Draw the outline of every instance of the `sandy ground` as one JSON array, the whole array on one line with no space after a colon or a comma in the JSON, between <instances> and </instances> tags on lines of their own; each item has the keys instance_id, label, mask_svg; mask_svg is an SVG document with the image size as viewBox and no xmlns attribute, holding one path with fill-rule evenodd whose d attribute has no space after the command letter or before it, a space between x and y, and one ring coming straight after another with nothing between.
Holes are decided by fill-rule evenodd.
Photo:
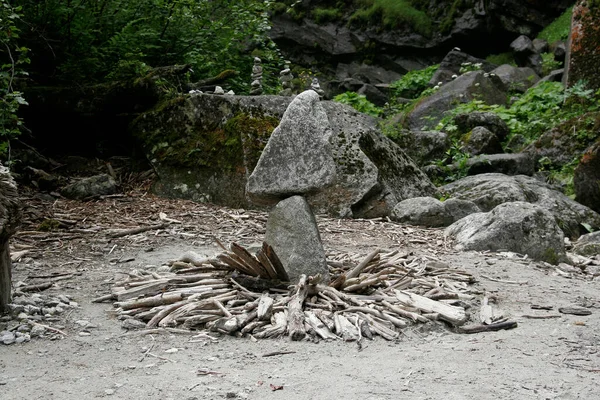
<instances>
[{"instance_id":1,"label":"sandy ground","mask_svg":"<svg viewBox=\"0 0 600 400\"><path fill-rule=\"evenodd\" d=\"M454 252L438 231L396 227L389 222L319 220L326 250L343 250L366 254L377 247L389 250L399 248L429 255L474 274L478 281L472 286L496 298L495 308L518 323L517 329L469 335L453 333L439 322L408 328L398 342L388 342L379 337L359 347L356 343L313 341L292 342L287 339L253 341L248 338L219 336L213 341L193 333L143 335L122 329L119 321L111 315L111 303L91 303L92 299L109 292L115 273L150 265L162 265L189 250L211 254L219 251L211 237L216 235L223 241L234 238L247 245L262 239L266 218L264 214L197 205L187 202L156 199L151 196L109 199L85 203L59 201L28 194L25 233L13 238L14 248L30 248L28 255L14 265L14 282L32 283L32 273L74 272L71 278L57 281L46 293L71 295L81 307L64 313L53 324L68 335L57 339L37 338L27 343L0 346L0 399L86 399L110 397L117 399L357 399L600 399L596 385L600 370L598 343L600 339L599 282L577 272L568 277L529 261L512 260L495 253ZM108 228L127 227L156 222L159 211L183 222L173 228L110 240L102 233ZM67 221L58 232L42 236L31 233L49 215ZM572 305L585 306L593 312L588 317L560 314L557 308ZM551 311L531 310L532 304L553 306ZM532 319L525 316L534 314L558 316L554 318ZM288 351L292 353L268 357L262 355L275 351ZM83 329L75 321L88 320L93 326Z\"/></svg>"}]
</instances>

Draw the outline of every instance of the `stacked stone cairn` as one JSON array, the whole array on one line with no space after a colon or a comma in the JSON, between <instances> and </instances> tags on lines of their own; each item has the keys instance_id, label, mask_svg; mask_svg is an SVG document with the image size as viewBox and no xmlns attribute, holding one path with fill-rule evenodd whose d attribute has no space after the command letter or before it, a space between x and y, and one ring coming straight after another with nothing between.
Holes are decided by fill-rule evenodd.
<instances>
[{"instance_id":1,"label":"stacked stone cairn","mask_svg":"<svg viewBox=\"0 0 600 400\"><path fill-rule=\"evenodd\" d=\"M324 95L324 91L321 89L318 78L317 79L316 77L312 79L311 88L314 91L318 94L320 99L323 99Z\"/></svg>"},{"instance_id":2,"label":"stacked stone cairn","mask_svg":"<svg viewBox=\"0 0 600 400\"><path fill-rule=\"evenodd\" d=\"M254 60L254 64L252 69L251 80L252 78L251 86L250 95L261 95L263 92L262 82L263 72L263 68L261 64L261 59L255 56Z\"/></svg>"},{"instance_id":3,"label":"stacked stone cairn","mask_svg":"<svg viewBox=\"0 0 600 400\"><path fill-rule=\"evenodd\" d=\"M336 168L330 143L332 131L325 111L319 100L319 95L313 90L307 90L295 97L286 110L279 125L273 132L254 170L248 180L246 191L252 201L261 205L275 205L269 215L267 223L265 242L272 246L292 282L297 281L301 275L312 276L320 275L325 282L329 281L329 277L325 254L314 214L304 195L313 194L322 190L334 182Z\"/></svg>"},{"instance_id":4,"label":"stacked stone cairn","mask_svg":"<svg viewBox=\"0 0 600 400\"><path fill-rule=\"evenodd\" d=\"M279 79L281 83L283 90L278 94L281 96L292 96L293 86L292 81L294 77L291 72L290 65L290 61L285 60L284 69L280 73Z\"/></svg>"}]
</instances>

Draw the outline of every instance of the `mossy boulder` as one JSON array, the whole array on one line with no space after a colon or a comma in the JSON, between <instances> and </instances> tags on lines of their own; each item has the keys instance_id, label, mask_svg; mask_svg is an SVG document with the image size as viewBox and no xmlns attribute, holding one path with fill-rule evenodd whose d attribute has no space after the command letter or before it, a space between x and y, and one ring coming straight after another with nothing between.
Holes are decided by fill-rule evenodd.
<instances>
[{"instance_id":1,"label":"mossy boulder","mask_svg":"<svg viewBox=\"0 0 600 400\"><path fill-rule=\"evenodd\" d=\"M558 167L564 166L580 158L587 148L600 138L600 112L596 111L578 116L563 123L542 134L537 140L526 147L523 152L530 154L536 161L544 158L549 166Z\"/></svg>"},{"instance_id":2,"label":"mossy boulder","mask_svg":"<svg viewBox=\"0 0 600 400\"><path fill-rule=\"evenodd\" d=\"M133 134L140 142L148 158L160 177L154 188L157 193L164 196L188 198L196 201L213 202L236 207L246 207L247 201L244 189L247 175L252 172L271 133L277 125L291 99L277 96L258 96L250 97L240 96L186 95L160 103L155 109L143 114L134 121L131 127Z\"/></svg>"},{"instance_id":3,"label":"mossy boulder","mask_svg":"<svg viewBox=\"0 0 600 400\"><path fill-rule=\"evenodd\" d=\"M241 96L188 95L167 101L137 118L131 126L132 133L137 137L160 178L154 187L156 193L171 197L184 198L236 207L256 207L249 201L246 191L246 184L269 138L291 101L290 97L270 96ZM382 135L375 119L342 104L328 101L321 101L331 128L330 142L335 163L335 181L325 189L306 196L315 213L325 213L340 217L364 217L388 215L396 203L407 198L434 194L435 188L429 179L397 145Z\"/></svg>"}]
</instances>

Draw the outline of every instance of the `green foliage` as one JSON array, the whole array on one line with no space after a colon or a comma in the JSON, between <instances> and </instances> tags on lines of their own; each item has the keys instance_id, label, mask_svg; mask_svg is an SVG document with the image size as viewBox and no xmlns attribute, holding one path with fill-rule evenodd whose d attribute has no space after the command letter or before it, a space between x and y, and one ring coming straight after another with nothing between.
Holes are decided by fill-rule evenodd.
<instances>
[{"instance_id":1,"label":"green foliage","mask_svg":"<svg viewBox=\"0 0 600 400\"><path fill-rule=\"evenodd\" d=\"M364 27L375 25L376 26L381 26L385 29L396 29L408 27L421 34L428 37L432 36L432 22L429 16L424 12L413 7L409 1L403 0L359 0L354 2L360 7L349 19L349 24Z\"/></svg>"},{"instance_id":2,"label":"green foliage","mask_svg":"<svg viewBox=\"0 0 600 400\"><path fill-rule=\"evenodd\" d=\"M516 67L516 63L513 56L512 52L505 52L507 53L503 53L490 55L486 57L486 61L496 65L501 65L508 64Z\"/></svg>"},{"instance_id":3,"label":"green foliage","mask_svg":"<svg viewBox=\"0 0 600 400\"><path fill-rule=\"evenodd\" d=\"M538 160L538 170L542 172L547 172L547 180L549 183L561 186L564 193L571 198L575 198L574 177L574 171L579 163L579 159L574 159L569 163L559 167L555 166L548 157L543 157Z\"/></svg>"},{"instance_id":4,"label":"green foliage","mask_svg":"<svg viewBox=\"0 0 600 400\"><path fill-rule=\"evenodd\" d=\"M547 75L551 72L561 67L561 63L555 60L554 55L553 53L547 52L548 53L543 53L541 54L542 58L542 75Z\"/></svg>"},{"instance_id":5,"label":"green foliage","mask_svg":"<svg viewBox=\"0 0 600 400\"><path fill-rule=\"evenodd\" d=\"M449 34L454 25L455 20L460 10L466 7L467 1L463 0L454 0L451 6L449 11L445 12L445 14L439 26L439 31L443 34Z\"/></svg>"},{"instance_id":6,"label":"green foliage","mask_svg":"<svg viewBox=\"0 0 600 400\"><path fill-rule=\"evenodd\" d=\"M429 86L429 82L439 67L439 63L421 70L416 70L410 71L401 78L401 79L394 82L389 86L394 96L413 99L419 97L425 89L426 90Z\"/></svg>"},{"instance_id":7,"label":"green foliage","mask_svg":"<svg viewBox=\"0 0 600 400\"><path fill-rule=\"evenodd\" d=\"M342 11L336 8L321 8L317 7L312 11L312 15L315 21L319 24L323 24L328 22L337 21L341 19L342 15Z\"/></svg>"},{"instance_id":8,"label":"green foliage","mask_svg":"<svg viewBox=\"0 0 600 400\"><path fill-rule=\"evenodd\" d=\"M268 15L272 2L268 0L232 0L210 1L184 0L72 0L68 1L52 0L14 0L23 7L24 17L28 24L27 45L32 48L33 73L39 78L50 76L64 82L93 83L135 75L143 75L149 68L189 63L192 67L191 80L214 76L226 69L233 69L240 72L232 87L238 92L248 92L252 63L250 53L255 48L268 54L280 66L282 61L273 43L267 38L267 32L270 28Z\"/></svg>"},{"instance_id":9,"label":"green foliage","mask_svg":"<svg viewBox=\"0 0 600 400\"><path fill-rule=\"evenodd\" d=\"M570 30L571 20L573 9L573 7L569 7L565 12L550 24L543 29L538 35L537 38L544 39L549 43L553 43L560 40L567 40Z\"/></svg>"},{"instance_id":10,"label":"green foliage","mask_svg":"<svg viewBox=\"0 0 600 400\"><path fill-rule=\"evenodd\" d=\"M380 116L382 112L381 108L376 106L368 100L367 100L366 96L358 94L354 92L347 92L338 95L334 97L334 101L352 106L355 109L360 112L368 114L376 117Z\"/></svg>"},{"instance_id":11,"label":"green foliage","mask_svg":"<svg viewBox=\"0 0 600 400\"><path fill-rule=\"evenodd\" d=\"M22 127L22 121L18 114L19 107L28 104L17 87L19 78L27 77L27 72L23 70L23 66L29 63L28 49L19 45L20 31L17 25L21 18L21 8L11 6L7 0L0 0L0 7L0 156L5 156L9 148L9 141L20 134Z\"/></svg>"},{"instance_id":12,"label":"green foliage","mask_svg":"<svg viewBox=\"0 0 600 400\"><path fill-rule=\"evenodd\" d=\"M483 64L479 63L463 62L465 63L462 63L458 73L462 74L473 71L479 71L482 69L482 65Z\"/></svg>"},{"instance_id":13,"label":"green foliage","mask_svg":"<svg viewBox=\"0 0 600 400\"><path fill-rule=\"evenodd\" d=\"M438 176L434 183L438 185L441 185L461 179L467 176L468 170L468 162L470 155L466 152L465 152L461 142L459 139L453 139L450 147L441 159L435 161L435 165L437 165L443 173L442 176Z\"/></svg>"},{"instance_id":14,"label":"green foliage","mask_svg":"<svg viewBox=\"0 0 600 400\"><path fill-rule=\"evenodd\" d=\"M565 121L589 111L593 111L600 108L597 92L594 96L593 91L585 88L585 82L579 82L571 88L565 90L560 82L546 82L531 88L509 107L494 105L488 105L479 100L474 100L468 103L459 104L456 108L448 112L438 125L437 128L451 133L457 130L452 121L454 116L461 113L467 113L475 111L487 111L494 112L504 120L510 128L511 135L521 134L530 142L536 139L544 132Z\"/></svg>"}]
</instances>

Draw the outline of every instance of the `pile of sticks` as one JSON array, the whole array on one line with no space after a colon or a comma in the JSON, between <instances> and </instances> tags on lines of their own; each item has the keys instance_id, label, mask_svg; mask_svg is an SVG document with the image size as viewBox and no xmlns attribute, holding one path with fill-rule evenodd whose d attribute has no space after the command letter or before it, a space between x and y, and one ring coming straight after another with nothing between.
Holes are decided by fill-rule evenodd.
<instances>
[{"instance_id":1,"label":"pile of sticks","mask_svg":"<svg viewBox=\"0 0 600 400\"><path fill-rule=\"evenodd\" d=\"M112 300L119 318L125 320L128 327L181 327L189 329L205 329L239 336L250 335L255 338L271 338L289 335L292 340L301 340L308 335L319 338L353 341L378 335L387 340L397 340L403 329L415 324L441 320L453 326L462 326L468 319L464 306L466 302L474 299L469 283L475 280L470 274L426 257L419 258L399 251L384 253L378 249L365 256L342 254L327 254L332 283L324 284L319 276L309 277L302 275L296 285L290 285L281 263L270 246L265 243L255 256L238 244L232 243L229 249L215 258L201 258L191 252L170 264L167 272L136 270L128 273L126 278L115 284L110 294L94 300L96 302Z\"/></svg>"}]
</instances>

